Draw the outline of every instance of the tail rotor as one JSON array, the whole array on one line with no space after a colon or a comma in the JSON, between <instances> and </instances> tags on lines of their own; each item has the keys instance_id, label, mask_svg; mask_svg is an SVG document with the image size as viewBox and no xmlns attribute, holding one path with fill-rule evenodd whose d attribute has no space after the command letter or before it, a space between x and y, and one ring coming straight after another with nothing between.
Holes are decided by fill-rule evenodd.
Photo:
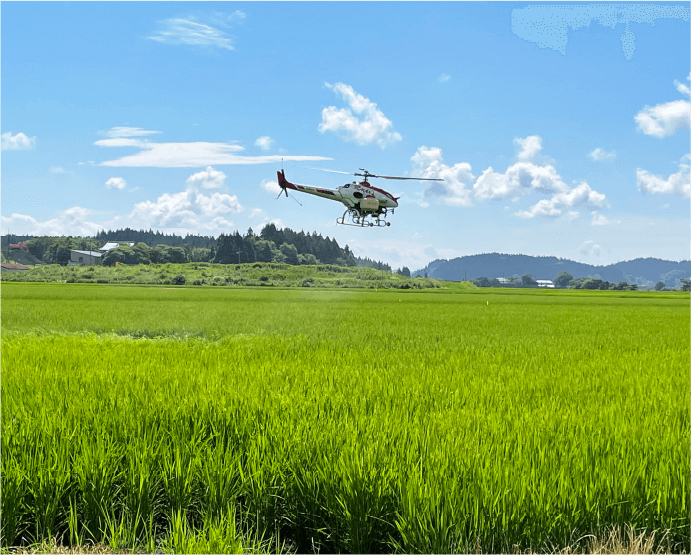
<instances>
[{"instance_id":1,"label":"tail rotor","mask_svg":"<svg viewBox=\"0 0 691 555\"><path fill-rule=\"evenodd\" d=\"M288 187L286 185L287 181L285 178L284 171L282 170L279 172L277 172L278 184L281 190L276 198L277 201L284 192L287 198L291 198L301 206L303 205L294 197L289 197L288 190L287 192Z\"/></svg>"}]
</instances>

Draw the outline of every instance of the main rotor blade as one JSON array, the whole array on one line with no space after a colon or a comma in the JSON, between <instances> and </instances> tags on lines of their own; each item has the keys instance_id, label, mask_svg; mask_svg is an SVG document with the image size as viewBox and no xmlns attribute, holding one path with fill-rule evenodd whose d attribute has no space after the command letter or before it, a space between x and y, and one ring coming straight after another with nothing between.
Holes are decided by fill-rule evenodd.
<instances>
[{"instance_id":1,"label":"main rotor blade","mask_svg":"<svg viewBox=\"0 0 691 555\"><path fill-rule=\"evenodd\" d=\"M443 181L443 179L435 178L426 178L408 177L390 176L378 175L366 173L353 173L334 170L305 166L297 165L294 167L299 167L309 169L338 174L359 176L363 177L367 177L380 178L392 180L408 180L431 181Z\"/></svg>"},{"instance_id":2,"label":"main rotor blade","mask_svg":"<svg viewBox=\"0 0 691 555\"><path fill-rule=\"evenodd\" d=\"M331 170L322 168L311 167L305 166L297 165L294 167L299 167L309 169L333 173L348 175L353 175L352 173L348 172L339 171L335 170Z\"/></svg>"},{"instance_id":3,"label":"main rotor blade","mask_svg":"<svg viewBox=\"0 0 691 555\"><path fill-rule=\"evenodd\" d=\"M443 181L443 179L433 178L424 178L408 177L388 176L368 174L367 173L366 177L380 178L392 180L419 180L424 181ZM357 174L357 173L353 175L360 176L365 176L365 174Z\"/></svg>"}]
</instances>

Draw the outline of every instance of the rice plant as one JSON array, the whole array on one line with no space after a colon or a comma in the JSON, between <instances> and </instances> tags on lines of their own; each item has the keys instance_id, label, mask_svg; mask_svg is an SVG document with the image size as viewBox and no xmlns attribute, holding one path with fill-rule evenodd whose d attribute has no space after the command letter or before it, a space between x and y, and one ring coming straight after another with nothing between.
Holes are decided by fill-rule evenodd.
<instances>
[{"instance_id":1,"label":"rice plant","mask_svg":"<svg viewBox=\"0 0 691 555\"><path fill-rule=\"evenodd\" d=\"M295 551L302 552L503 552L589 549L589 537L607 537L614 528L663 539L672 551L689 548L689 295L571 291L331 291L183 290L84 287L81 297L73 286L2 284L2 546L56 541L65 545L109 544L111 548L197 552Z\"/></svg>"}]
</instances>

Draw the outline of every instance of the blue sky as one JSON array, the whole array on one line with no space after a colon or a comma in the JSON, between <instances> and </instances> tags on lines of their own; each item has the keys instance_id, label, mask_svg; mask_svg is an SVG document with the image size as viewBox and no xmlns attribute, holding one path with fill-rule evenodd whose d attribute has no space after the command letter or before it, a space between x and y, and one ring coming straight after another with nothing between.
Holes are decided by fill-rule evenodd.
<instances>
[{"instance_id":1,"label":"blue sky","mask_svg":"<svg viewBox=\"0 0 691 555\"><path fill-rule=\"evenodd\" d=\"M676 260L689 258L689 103L690 37L688 17L657 18L654 24L630 20L628 34L635 34L635 48L628 61L621 44L628 25L623 20L608 27L596 21L569 31L564 52L522 38L512 30L512 14L537 3L366 3L58 2L2 4L2 233L84 235L123 226L204 235L258 230L268 222L334 237L357 254L416 269L435 259L487 252L553 255L600 265L647 255ZM444 178L443 184L408 181L373 182L402 198L389 228L363 229L335 225L342 205L314 197L275 200L281 157L288 180L333 188L348 182L348 177L300 167L307 166L354 172L362 167L379 174ZM688 12L689 2L654 4L681 7Z\"/></svg>"}]
</instances>

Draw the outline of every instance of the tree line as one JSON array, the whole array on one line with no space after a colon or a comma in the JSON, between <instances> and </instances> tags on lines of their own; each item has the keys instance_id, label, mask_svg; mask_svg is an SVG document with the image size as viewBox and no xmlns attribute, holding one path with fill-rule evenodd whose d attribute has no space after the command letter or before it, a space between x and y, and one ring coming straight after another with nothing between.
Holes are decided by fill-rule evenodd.
<instances>
[{"instance_id":1,"label":"tree line","mask_svg":"<svg viewBox=\"0 0 691 555\"><path fill-rule=\"evenodd\" d=\"M124 241L138 243L143 243L150 246L164 245L173 246L211 248L216 245L216 240L213 236L187 235L184 237L173 234L164 234L159 231L146 230L136 230L129 228L115 230L101 231L94 237L100 244L110 241Z\"/></svg>"},{"instance_id":2,"label":"tree line","mask_svg":"<svg viewBox=\"0 0 691 555\"><path fill-rule=\"evenodd\" d=\"M357 266L357 259L346 245L343 249L339 246L336 240L313 233L296 232L288 228L279 229L273 224L269 224L263 227L259 235L255 235L251 227L243 237L237 231L231 235L222 234L218 237L215 255L213 261L217 263L282 262L295 265L300 264L332 264L346 266Z\"/></svg>"},{"instance_id":3,"label":"tree line","mask_svg":"<svg viewBox=\"0 0 691 555\"><path fill-rule=\"evenodd\" d=\"M638 290L638 284L630 284L625 281L614 283L597 278L583 277L575 278L569 272L561 271L552 281L555 287L565 287L577 289L620 290ZM503 284L496 278L478 277L472 281L479 287L534 287L539 284L531 275L526 273L520 277L510 276Z\"/></svg>"},{"instance_id":4,"label":"tree line","mask_svg":"<svg viewBox=\"0 0 691 555\"><path fill-rule=\"evenodd\" d=\"M26 240L29 252L44 263L67 265L71 259L71 250L96 251L109 241L134 242L134 247L124 244L105 253L100 262L110 267L116 263L131 264L204 262L227 264L265 262L283 263L298 265L328 264L346 266L364 266L392 272L389 265L366 258L356 257L347 245L341 248L336 240L316 233L297 232L287 228L279 229L273 224L267 224L257 236L251 228L243 235L238 232L231 234L223 234L218 237L165 235L158 232L126 229L99 232L95 237L57 237L53 236L35 237Z\"/></svg>"}]
</instances>

